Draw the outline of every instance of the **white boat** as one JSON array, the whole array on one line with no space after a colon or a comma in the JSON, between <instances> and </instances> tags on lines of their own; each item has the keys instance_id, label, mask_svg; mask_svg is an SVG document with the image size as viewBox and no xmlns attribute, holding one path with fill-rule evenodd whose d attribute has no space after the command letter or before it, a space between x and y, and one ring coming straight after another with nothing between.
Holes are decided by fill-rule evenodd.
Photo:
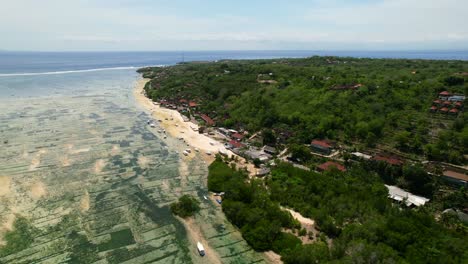
<instances>
[{"instance_id":1,"label":"white boat","mask_svg":"<svg viewBox=\"0 0 468 264\"><path fill-rule=\"evenodd\" d=\"M200 255L201 256L205 256L205 250L201 242L197 242L197 249Z\"/></svg>"},{"instance_id":2,"label":"white boat","mask_svg":"<svg viewBox=\"0 0 468 264\"><path fill-rule=\"evenodd\" d=\"M156 124L152 123L149 125L153 128L156 126L154 125Z\"/></svg>"},{"instance_id":3,"label":"white boat","mask_svg":"<svg viewBox=\"0 0 468 264\"><path fill-rule=\"evenodd\" d=\"M186 156L188 156L189 153L187 151L183 151L183 154Z\"/></svg>"},{"instance_id":4,"label":"white boat","mask_svg":"<svg viewBox=\"0 0 468 264\"><path fill-rule=\"evenodd\" d=\"M196 150L194 151L199 152L199 149L197 148L194 149Z\"/></svg>"},{"instance_id":5,"label":"white boat","mask_svg":"<svg viewBox=\"0 0 468 264\"><path fill-rule=\"evenodd\" d=\"M189 148L185 150L186 152L191 153L191 148L190 150Z\"/></svg>"},{"instance_id":6,"label":"white boat","mask_svg":"<svg viewBox=\"0 0 468 264\"><path fill-rule=\"evenodd\" d=\"M209 152L206 152L207 155L211 155L211 152L207 151Z\"/></svg>"},{"instance_id":7,"label":"white boat","mask_svg":"<svg viewBox=\"0 0 468 264\"><path fill-rule=\"evenodd\" d=\"M205 196L203 196L205 200L208 200L207 196L203 195Z\"/></svg>"}]
</instances>

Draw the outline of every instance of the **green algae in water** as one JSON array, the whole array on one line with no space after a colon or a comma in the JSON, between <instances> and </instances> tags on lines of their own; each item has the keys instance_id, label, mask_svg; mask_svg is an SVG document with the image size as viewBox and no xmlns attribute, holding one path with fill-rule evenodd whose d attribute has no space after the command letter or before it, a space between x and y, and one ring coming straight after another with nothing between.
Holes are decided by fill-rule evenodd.
<instances>
[{"instance_id":1,"label":"green algae in water","mask_svg":"<svg viewBox=\"0 0 468 264\"><path fill-rule=\"evenodd\" d=\"M100 251L105 251L133 244L135 243L132 232L130 229L124 229L110 234L110 240L109 242L100 244L99 247L98 247Z\"/></svg>"},{"instance_id":2,"label":"green algae in water","mask_svg":"<svg viewBox=\"0 0 468 264\"><path fill-rule=\"evenodd\" d=\"M0 102L0 138L9 140L0 153L0 176L5 176L12 181L9 200L2 200L1 220L19 211L33 231L20 234L17 239L26 242L25 246L11 248L12 243L0 250L10 247L7 255L0 255L0 263L93 263L144 263L148 262L169 263L203 263L207 259L199 257L193 244L188 241L186 229L170 212L168 205L184 194L196 195L202 203L203 209L195 218L210 246L215 249L222 258L223 263L250 263L262 259L260 255L251 251L232 226L225 219L218 205L208 203L202 198L206 193L206 165L196 158L188 163L189 178L182 180L179 174L180 156L174 152L187 148L175 139L161 140L155 130L145 123L150 117L137 108L131 94L134 75L128 72L128 78L123 78L121 73L100 73L93 77L69 78L70 82L74 81L90 88L85 91L73 89L53 97L8 100L4 99ZM141 154L149 161L145 166L138 161ZM227 230L220 230L218 225L224 225ZM46 77L51 81L55 83L53 76ZM33 192L32 185L37 189Z\"/></svg>"}]
</instances>

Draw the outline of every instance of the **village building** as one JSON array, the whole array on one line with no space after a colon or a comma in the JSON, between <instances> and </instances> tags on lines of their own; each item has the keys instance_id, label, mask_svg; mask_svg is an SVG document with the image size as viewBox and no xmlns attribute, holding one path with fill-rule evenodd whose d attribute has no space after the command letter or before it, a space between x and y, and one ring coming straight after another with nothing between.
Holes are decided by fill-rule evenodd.
<instances>
[{"instance_id":1,"label":"village building","mask_svg":"<svg viewBox=\"0 0 468 264\"><path fill-rule=\"evenodd\" d=\"M215 124L215 123L211 118L204 114L201 114L200 117L201 117L204 122L205 120L206 125L209 126L214 126Z\"/></svg>"},{"instance_id":2,"label":"village building","mask_svg":"<svg viewBox=\"0 0 468 264\"><path fill-rule=\"evenodd\" d=\"M355 90L363 86L362 84L358 83L359 84L337 85L333 86L328 89L332 90Z\"/></svg>"},{"instance_id":3,"label":"village building","mask_svg":"<svg viewBox=\"0 0 468 264\"><path fill-rule=\"evenodd\" d=\"M444 179L456 185L467 186L468 180L468 175L465 173L464 172L452 169L445 169L447 170L443 171L443 175Z\"/></svg>"},{"instance_id":4,"label":"village building","mask_svg":"<svg viewBox=\"0 0 468 264\"><path fill-rule=\"evenodd\" d=\"M230 133L228 129L221 127L217 129L219 130L218 131L222 134L228 136L230 135Z\"/></svg>"},{"instance_id":5,"label":"village building","mask_svg":"<svg viewBox=\"0 0 468 264\"><path fill-rule=\"evenodd\" d=\"M390 165L396 166L400 166L403 165L404 162L400 159L398 157L383 155L384 154L379 154L371 158L373 159L371 160L384 162Z\"/></svg>"},{"instance_id":6,"label":"village building","mask_svg":"<svg viewBox=\"0 0 468 264\"><path fill-rule=\"evenodd\" d=\"M410 207L414 206L418 207L421 206L430 201L430 199L420 196L415 195L400 188L396 186L385 185L387 188L389 193L388 197L390 198L398 203L403 203L407 206Z\"/></svg>"},{"instance_id":7,"label":"village building","mask_svg":"<svg viewBox=\"0 0 468 264\"><path fill-rule=\"evenodd\" d=\"M449 109L446 107L444 107L439 110L441 113L445 113L445 114L449 112Z\"/></svg>"},{"instance_id":8,"label":"village building","mask_svg":"<svg viewBox=\"0 0 468 264\"><path fill-rule=\"evenodd\" d=\"M441 104L446 107L452 106L450 105L453 104L449 101L445 101Z\"/></svg>"},{"instance_id":9,"label":"village building","mask_svg":"<svg viewBox=\"0 0 468 264\"><path fill-rule=\"evenodd\" d=\"M328 161L324 163L318 166L317 165L317 170L322 172L324 171L328 171L333 169L331 168L335 168L342 172L346 172L346 168L342 165L336 162L330 161Z\"/></svg>"},{"instance_id":10,"label":"village building","mask_svg":"<svg viewBox=\"0 0 468 264\"><path fill-rule=\"evenodd\" d=\"M453 102L464 102L466 98L464 95L454 95L449 97L448 96L447 100Z\"/></svg>"},{"instance_id":11,"label":"village building","mask_svg":"<svg viewBox=\"0 0 468 264\"><path fill-rule=\"evenodd\" d=\"M261 177L266 175L270 173L271 171L270 169L266 167L263 167L261 168L256 171L256 175L257 177Z\"/></svg>"},{"instance_id":12,"label":"village building","mask_svg":"<svg viewBox=\"0 0 468 264\"><path fill-rule=\"evenodd\" d=\"M194 108L198 107L198 104L196 102L192 101L189 102L189 106L190 108Z\"/></svg>"},{"instance_id":13,"label":"village building","mask_svg":"<svg viewBox=\"0 0 468 264\"><path fill-rule=\"evenodd\" d=\"M351 153L352 156L362 159L369 160L373 157L370 155L369 155L359 152L355 152Z\"/></svg>"},{"instance_id":14,"label":"village building","mask_svg":"<svg viewBox=\"0 0 468 264\"><path fill-rule=\"evenodd\" d=\"M439 95L439 99L443 100L447 100L451 95L451 93L447 91L442 91L444 92L440 92Z\"/></svg>"},{"instance_id":15,"label":"village building","mask_svg":"<svg viewBox=\"0 0 468 264\"><path fill-rule=\"evenodd\" d=\"M231 135L231 138L235 140L240 141L244 138L244 135L243 135L239 133L235 133Z\"/></svg>"},{"instance_id":16,"label":"village building","mask_svg":"<svg viewBox=\"0 0 468 264\"><path fill-rule=\"evenodd\" d=\"M269 154L265 153L262 151L255 148L250 148L250 149L244 152L244 156L249 159L252 160L258 159L262 162L265 162L271 159L273 157Z\"/></svg>"},{"instance_id":17,"label":"village building","mask_svg":"<svg viewBox=\"0 0 468 264\"><path fill-rule=\"evenodd\" d=\"M276 155L277 153L276 148L269 146L268 147L267 145L263 147L263 151L268 154L272 155Z\"/></svg>"},{"instance_id":18,"label":"village building","mask_svg":"<svg viewBox=\"0 0 468 264\"><path fill-rule=\"evenodd\" d=\"M235 140L230 140L228 144L232 147L231 148L235 149L238 148L236 149L244 148L245 146L245 145Z\"/></svg>"},{"instance_id":19,"label":"village building","mask_svg":"<svg viewBox=\"0 0 468 264\"><path fill-rule=\"evenodd\" d=\"M449 113L453 115L457 115L459 112L460 111L456 108L454 108L450 110Z\"/></svg>"},{"instance_id":20,"label":"village building","mask_svg":"<svg viewBox=\"0 0 468 264\"><path fill-rule=\"evenodd\" d=\"M310 146L312 150L312 151L327 155L330 155L333 149L333 146L331 142L327 140L319 140L317 139L312 141Z\"/></svg>"}]
</instances>

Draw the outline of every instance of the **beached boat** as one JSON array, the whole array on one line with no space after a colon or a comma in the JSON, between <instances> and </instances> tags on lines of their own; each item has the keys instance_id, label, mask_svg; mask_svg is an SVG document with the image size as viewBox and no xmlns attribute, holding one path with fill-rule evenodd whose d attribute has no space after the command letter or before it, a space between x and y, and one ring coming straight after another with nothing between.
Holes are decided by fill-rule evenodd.
<instances>
[{"instance_id":1,"label":"beached boat","mask_svg":"<svg viewBox=\"0 0 468 264\"><path fill-rule=\"evenodd\" d=\"M203 195L205 196L203 196L205 200L208 200L207 196Z\"/></svg>"},{"instance_id":2,"label":"beached boat","mask_svg":"<svg viewBox=\"0 0 468 264\"><path fill-rule=\"evenodd\" d=\"M204 247L201 242L197 242L197 249L200 255L201 256L205 256L205 251Z\"/></svg>"},{"instance_id":3,"label":"beached boat","mask_svg":"<svg viewBox=\"0 0 468 264\"><path fill-rule=\"evenodd\" d=\"M189 153L187 151L183 151L183 154L186 156L188 156Z\"/></svg>"}]
</instances>

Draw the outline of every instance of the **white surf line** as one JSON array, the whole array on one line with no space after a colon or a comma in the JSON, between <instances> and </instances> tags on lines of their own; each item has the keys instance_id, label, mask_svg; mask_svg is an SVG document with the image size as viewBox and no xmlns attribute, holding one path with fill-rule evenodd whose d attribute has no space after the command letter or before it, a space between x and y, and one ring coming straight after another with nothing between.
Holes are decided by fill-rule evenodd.
<instances>
[{"instance_id":1,"label":"white surf line","mask_svg":"<svg viewBox=\"0 0 468 264\"><path fill-rule=\"evenodd\" d=\"M99 68L93 69L77 70L61 71L48 72L28 73L9 73L1 74L0 72L0 77L5 77L26 76L30 76L51 75L71 74L75 73L94 72L102 71L123 70L136 69L150 67L162 67L165 65L155 65L151 66L137 66L139 67L134 66L120 67Z\"/></svg>"}]
</instances>

